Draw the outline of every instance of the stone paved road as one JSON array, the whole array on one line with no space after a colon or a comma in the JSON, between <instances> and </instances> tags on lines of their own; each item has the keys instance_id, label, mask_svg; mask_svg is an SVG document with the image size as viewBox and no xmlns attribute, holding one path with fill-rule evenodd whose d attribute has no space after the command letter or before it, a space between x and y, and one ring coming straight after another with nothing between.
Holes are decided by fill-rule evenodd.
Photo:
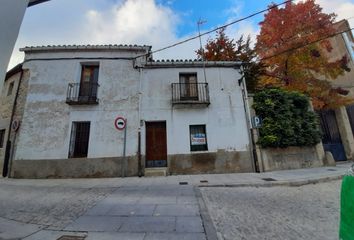
<instances>
[{"instance_id":1,"label":"stone paved road","mask_svg":"<svg viewBox=\"0 0 354 240\"><path fill-rule=\"evenodd\" d=\"M221 239L230 240L240 239L245 240L331 240L338 239L339 205L341 180L333 182L323 183L298 187L283 187L261 188L250 187L238 188L202 188L201 191L211 217L217 229L219 235Z\"/></svg>"}]
</instances>

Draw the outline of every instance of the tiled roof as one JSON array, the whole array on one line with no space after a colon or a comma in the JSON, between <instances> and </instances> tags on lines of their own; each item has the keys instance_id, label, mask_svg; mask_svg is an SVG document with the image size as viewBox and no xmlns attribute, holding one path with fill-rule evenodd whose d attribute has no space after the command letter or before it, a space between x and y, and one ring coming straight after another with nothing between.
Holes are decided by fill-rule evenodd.
<instances>
[{"instance_id":1,"label":"tiled roof","mask_svg":"<svg viewBox=\"0 0 354 240\"><path fill-rule=\"evenodd\" d=\"M93 45L87 44L89 45L57 45L37 46L27 46L23 48L20 49L20 51L25 51L23 52L30 51L55 51L57 50L62 51L83 50L142 50L149 51L151 50L151 46L143 45L124 45L120 44L120 45L116 44L112 45Z\"/></svg>"},{"instance_id":2,"label":"tiled roof","mask_svg":"<svg viewBox=\"0 0 354 240\"><path fill-rule=\"evenodd\" d=\"M233 61L206 61L204 62L200 59L184 59L186 60L178 59L177 60L171 59L163 59L159 60L151 60L144 65L147 67L159 68L162 67L204 67L202 66L211 67L238 67L243 64L241 63L243 62Z\"/></svg>"}]
</instances>

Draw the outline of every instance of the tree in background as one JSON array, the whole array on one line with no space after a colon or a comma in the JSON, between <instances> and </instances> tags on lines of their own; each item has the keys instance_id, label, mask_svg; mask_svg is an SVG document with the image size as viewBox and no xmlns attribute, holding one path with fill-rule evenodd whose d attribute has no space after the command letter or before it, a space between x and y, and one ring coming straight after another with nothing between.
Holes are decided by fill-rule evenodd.
<instances>
[{"instance_id":1,"label":"tree in background","mask_svg":"<svg viewBox=\"0 0 354 240\"><path fill-rule=\"evenodd\" d=\"M241 73L244 75L246 82L247 88L250 92L254 92L258 84L258 80L260 76L264 71L264 65L257 60L257 54L255 50L252 46L250 36L245 39L242 35L235 43L234 40L229 38L225 33L225 28L223 28L217 32L215 39L208 39L204 49L200 49L196 51L197 54L200 59L204 59L208 61L239 61L244 63L243 68Z\"/></svg>"},{"instance_id":2,"label":"tree in background","mask_svg":"<svg viewBox=\"0 0 354 240\"><path fill-rule=\"evenodd\" d=\"M333 26L335 19L335 14L326 14L322 12L322 8L312 0L308 0L295 4L290 2L283 8L272 8L265 16L264 21L260 23L261 29L260 33L257 37L256 50L265 65L270 66L260 81L260 85L264 87L272 86L280 87L289 90L294 90L302 92L311 97L315 109L328 108L332 108L347 104L353 100L345 97L348 92L340 88L335 89L331 85L329 80L333 80L346 71L350 71L347 66L348 60L347 56L343 56L333 61L329 61L329 54L332 50L331 42L327 39L318 43L308 44L317 40L322 39L337 32Z\"/></svg>"}]
</instances>

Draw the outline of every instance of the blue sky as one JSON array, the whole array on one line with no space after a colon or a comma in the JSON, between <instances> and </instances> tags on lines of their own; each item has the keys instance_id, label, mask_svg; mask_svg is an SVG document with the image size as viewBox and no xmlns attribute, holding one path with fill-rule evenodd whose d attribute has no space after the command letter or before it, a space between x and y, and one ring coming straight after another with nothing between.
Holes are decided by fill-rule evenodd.
<instances>
[{"instance_id":1,"label":"blue sky","mask_svg":"<svg viewBox=\"0 0 354 240\"><path fill-rule=\"evenodd\" d=\"M20 47L37 45L88 44L140 44L152 45L154 50L176 42L197 34L197 20L202 19L207 21L201 28L202 32L212 29L234 20L264 9L273 1L270 0L51 0L51 1L29 8L26 13L9 67L13 66L23 60L23 54L18 51ZM338 19L352 17L354 13L354 0L315 0L323 7L325 12L335 12L339 15ZM199 42L196 40L155 55L155 59L160 58L188 59L195 58L195 50L199 48ZM233 38L238 38L241 34L250 35L255 38L259 30L258 24L263 18L262 14L258 16L227 28L227 34ZM208 37L215 36L212 34L203 38L204 44ZM276 3L283 2L278 0L272 0ZM351 24L354 25L353 18Z\"/></svg>"}]
</instances>

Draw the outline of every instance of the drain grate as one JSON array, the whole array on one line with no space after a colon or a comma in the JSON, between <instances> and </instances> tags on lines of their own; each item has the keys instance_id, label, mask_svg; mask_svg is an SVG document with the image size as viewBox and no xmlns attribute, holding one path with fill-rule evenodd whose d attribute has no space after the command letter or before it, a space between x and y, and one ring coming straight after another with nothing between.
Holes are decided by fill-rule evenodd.
<instances>
[{"instance_id":1,"label":"drain grate","mask_svg":"<svg viewBox=\"0 0 354 240\"><path fill-rule=\"evenodd\" d=\"M338 171L335 169L327 169L327 171Z\"/></svg>"},{"instance_id":2,"label":"drain grate","mask_svg":"<svg viewBox=\"0 0 354 240\"><path fill-rule=\"evenodd\" d=\"M87 237L80 236L76 236L64 235L59 238L56 240L83 240Z\"/></svg>"},{"instance_id":3,"label":"drain grate","mask_svg":"<svg viewBox=\"0 0 354 240\"><path fill-rule=\"evenodd\" d=\"M208 183L208 180L200 180L200 183Z\"/></svg>"},{"instance_id":4,"label":"drain grate","mask_svg":"<svg viewBox=\"0 0 354 240\"><path fill-rule=\"evenodd\" d=\"M278 181L276 179L272 178L262 178L262 180L267 181Z\"/></svg>"},{"instance_id":5,"label":"drain grate","mask_svg":"<svg viewBox=\"0 0 354 240\"><path fill-rule=\"evenodd\" d=\"M179 185L188 185L188 182L179 182Z\"/></svg>"}]
</instances>

